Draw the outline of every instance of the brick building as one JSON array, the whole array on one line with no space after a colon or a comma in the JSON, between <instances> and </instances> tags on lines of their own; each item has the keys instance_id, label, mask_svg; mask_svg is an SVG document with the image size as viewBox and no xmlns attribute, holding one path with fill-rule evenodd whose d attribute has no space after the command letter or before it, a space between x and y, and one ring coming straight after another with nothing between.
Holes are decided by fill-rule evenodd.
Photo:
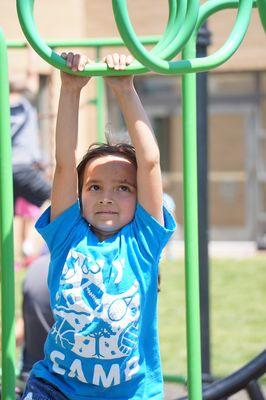
<instances>
[{"instance_id":1,"label":"brick building","mask_svg":"<svg viewBox=\"0 0 266 400\"><path fill-rule=\"evenodd\" d=\"M208 74L209 100L209 172L210 216L211 238L226 240L254 240L262 238L266 231L266 61L265 36L256 10L254 10L248 32L241 46L233 57L224 65ZM170 192L177 202L177 219L182 225L182 158L180 77L168 77L149 74L136 77L136 84L146 109L150 116L160 145L162 158L162 167L170 182ZM36 21L40 34L45 40L56 39L67 39L118 36L110 1L67 0L63 1L35 1ZM58 96L59 73L40 59L38 66L40 77L39 109L40 117L40 133L45 152L52 160L53 148L53 133ZM129 2L129 9L133 24L138 35L162 34L166 23L168 11L167 2L160 0L137 0ZM81 155L90 143L97 139L96 108L92 101L95 97L96 86L93 82L84 92L80 114L80 129L79 154ZM226 10L218 13L209 19L208 26L212 35L212 43L208 50L210 55L224 43L233 26L236 14L235 10ZM2 0L0 23L8 40L23 38L16 14L14 1ZM14 76L24 74L27 66L26 50L9 50L9 63L10 75ZM123 129L117 108L107 93L106 122L110 122L112 130ZM95 52L89 49L86 53L95 59Z\"/></svg>"}]
</instances>

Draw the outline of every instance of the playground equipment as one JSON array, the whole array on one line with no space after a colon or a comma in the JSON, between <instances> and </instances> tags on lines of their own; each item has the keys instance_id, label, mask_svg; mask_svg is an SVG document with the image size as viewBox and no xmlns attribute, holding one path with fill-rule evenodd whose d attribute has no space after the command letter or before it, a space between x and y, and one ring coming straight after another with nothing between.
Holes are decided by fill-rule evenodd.
<instances>
[{"instance_id":1,"label":"playground equipment","mask_svg":"<svg viewBox=\"0 0 266 400\"><path fill-rule=\"evenodd\" d=\"M1 61L0 76L0 107L2 115L0 119L0 148L1 152L0 161L1 180L0 191L0 219L1 227L0 231L1 243L0 253L1 257L1 282L6 282L1 285L2 321L2 347L3 351L2 360L2 366L7 372L5 376L5 385L9 388L6 392L12 393L11 397L7 394L8 399L14 398L15 382L15 347L14 324L15 324L14 313L15 306L14 279L13 234L13 204L12 181L11 146L10 121L9 96L7 58L6 48L3 34L0 29L0 57Z\"/></svg>"},{"instance_id":2,"label":"playground equipment","mask_svg":"<svg viewBox=\"0 0 266 400\"><path fill-rule=\"evenodd\" d=\"M114 14L120 34L125 44L137 60L123 72L110 71L105 63L97 63L86 66L85 71L76 74L101 76L121 74L138 74L150 71L171 75L182 74L183 115L184 209L186 285L187 332L188 368L188 391L190 400L202 399L201 374L198 263L197 201L196 118L196 88L195 73L216 68L230 58L240 45L246 33L253 7L257 6L263 27L266 32L266 0L253 1L249 0L210 0L199 7L199 0L169 0L169 16L167 25L163 35L151 52L147 51L138 39L132 27L128 13L126 0L112 0ZM1 91L0 100L1 113L7 117L0 120L0 140L1 152L0 163L1 185L0 191L1 199L1 257L2 267L2 324L4 328L2 338L2 363L3 373L2 395L5 400L14 400L15 371L14 340L14 307L13 244L13 230L12 225L13 213L11 157L9 122L8 82L6 48L3 33L0 37L0 55L1 59L0 80ZM196 37L199 28L210 15L227 8L238 8L235 24L226 43L212 55L201 58L195 58ZM18 15L23 30L30 44L43 59L57 68L70 72L64 60L51 49L39 36L33 17L34 0L17 0ZM182 50L182 59L178 61L171 60Z\"/></svg>"},{"instance_id":3,"label":"playground equipment","mask_svg":"<svg viewBox=\"0 0 266 400\"><path fill-rule=\"evenodd\" d=\"M79 47L93 48L96 60L101 60L101 51L103 47L119 47L123 46L124 42L121 38L94 38L92 39L82 39L63 41L62 40L58 41L54 40L47 43L50 49L61 48L71 48L71 49ZM96 81L96 94L95 98L89 100L89 104L95 104L97 108L97 134L98 132L97 140L100 142L104 141L104 128L103 124L104 118L104 88L103 81L100 76ZM150 36L140 37L141 43L145 45L152 45L156 44L160 40L160 36L152 35L154 36ZM7 49L25 49L28 44L24 41L7 41Z\"/></svg>"},{"instance_id":4,"label":"playground equipment","mask_svg":"<svg viewBox=\"0 0 266 400\"><path fill-rule=\"evenodd\" d=\"M257 382L257 381L266 371L266 350L264 350L248 363L237 371L228 376L223 379L216 381L210 385L206 386L206 388L203 388L203 400L216 400L226 398L236 393L241 390L246 389L246 390L251 400L264 400L264 395ZM182 397L177 400L187 400L187 397Z\"/></svg>"}]
</instances>

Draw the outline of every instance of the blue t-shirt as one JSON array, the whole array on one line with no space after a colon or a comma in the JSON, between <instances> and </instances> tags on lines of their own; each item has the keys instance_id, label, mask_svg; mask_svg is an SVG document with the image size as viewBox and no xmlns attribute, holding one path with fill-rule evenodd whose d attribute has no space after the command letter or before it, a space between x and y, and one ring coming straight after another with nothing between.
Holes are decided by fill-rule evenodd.
<instances>
[{"instance_id":1,"label":"blue t-shirt","mask_svg":"<svg viewBox=\"0 0 266 400\"><path fill-rule=\"evenodd\" d=\"M175 221L168 211L164 208L164 227L145 211L141 205L137 205L134 219L117 233L101 243L80 213L78 201L50 223L50 209L47 209L35 226L47 243L51 254L48 283L55 322L47 338L45 345L45 358L33 366L32 374L44 379L59 388L70 400L111 399L121 400L132 399L163 399L163 389L157 330L157 290L158 262L163 248L175 229Z\"/></svg>"}]
</instances>

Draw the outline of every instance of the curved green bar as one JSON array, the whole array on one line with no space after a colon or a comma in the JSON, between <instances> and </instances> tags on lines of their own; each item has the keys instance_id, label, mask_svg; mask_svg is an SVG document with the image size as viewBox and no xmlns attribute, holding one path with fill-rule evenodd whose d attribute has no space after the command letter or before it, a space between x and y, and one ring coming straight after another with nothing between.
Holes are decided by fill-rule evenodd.
<instances>
[{"instance_id":1,"label":"curved green bar","mask_svg":"<svg viewBox=\"0 0 266 400\"><path fill-rule=\"evenodd\" d=\"M239 0L212 0L205 2L200 8L200 10L196 27L196 32L198 32L203 23L212 15L217 12L226 9L235 9L239 7ZM253 0L253 7L256 7L256 2L257 1Z\"/></svg>"},{"instance_id":2,"label":"curved green bar","mask_svg":"<svg viewBox=\"0 0 266 400\"><path fill-rule=\"evenodd\" d=\"M203 21L209 16L222 9L229 8L236 8L239 4L239 9L237 19L231 34L225 44L220 49L210 56L198 59L197 58L177 61L173 62L165 61L170 59L174 56L177 49L176 45L179 40L184 40L184 29L186 24L182 23L184 16L185 2L177 0L177 7L175 7L174 1L169 1L169 14L168 25L162 38L150 53L142 46L134 32L129 19L126 19L126 24L122 18L129 17L125 5L125 0L117 2L119 0L113 0L113 4L118 3L118 10L123 11L115 14L118 19L118 26L126 44L131 51L133 55L150 69L156 72L167 74L177 74L191 72L200 72L212 69L222 64L230 58L239 47L247 30L252 9L252 0L239 0L239 2L231 0L210 0L201 6L194 35L195 35ZM34 0L17 0L17 6L19 19L23 30L29 42L39 55L52 65L67 72L71 72L66 66L65 61L49 47L46 44L39 36L33 18L33 10ZM140 74L148 71L148 69L137 62L135 62L123 71L118 71L110 70L105 63L96 63L86 66L85 71L76 73L81 76L92 75L98 76L117 75ZM265 30L266 20L266 0L258 0L258 5L261 19ZM191 6L196 4L196 0L191 0L186 14L186 19ZM128 27L124 31L125 25Z\"/></svg>"},{"instance_id":3,"label":"curved green bar","mask_svg":"<svg viewBox=\"0 0 266 400\"><path fill-rule=\"evenodd\" d=\"M171 52L173 40L174 41L181 36L180 31L184 23L185 18L187 14L187 0L181 0L183 1L176 0L175 6L176 4L175 11L173 5L169 3L169 18L166 31L162 39L151 51L154 55L159 55L161 59L162 57L168 60L172 58L173 56ZM150 70L146 66L144 67L139 61L135 61L133 65L136 73L138 74L147 72ZM144 41L140 43L145 44Z\"/></svg>"},{"instance_id":4,"label":"curved green bar","mask_svg":"<svg viewBox=\"0 0 266 400\"><path fill-rule=\"evenodd\" d=\"M209 70L217 67L225 62L234 54L241 44L247 31L251 16L253 4L253 0L239 0L239 2L230 0L210 0L204 4L200 10L199 21L197 25L197 31L201 25L209 16L222 9L235 8L239 7L236 20L232 30L227 40L223 46L213 54L209 56L201 58L195 58L187 61L191 64L190 71L193 72L199 72Z\"/></svg>"},{"instance_id":5,"label":"curved green bar","mask_svg":"<svg viewBox=\"0 0 266 400\"><path fill-rule=\"evenodd\" d=\"M129 24L126 11L119 15L125 17L125 21L122 19L117 20L119 31L127 46L138 60L149 66L149 68L156 72L170 75L173 74L205 71L216 67L222 64L230 58L239 47L243 39L248 27L252 10L252 0L239 0L239 6L236 21L229 37L224 45L217 51L213 54L209 56L201 58L196 58L169 62L160 60L160 61L157 65L157 59L147 52L140 43L131 25L132 30L128 28ZM209 11L209 15L227 7L228 3L230 5L232 1L220 0L210 0L206 3ZM199 24L197 22L197 28L199 28ZM196 29L193 34L196 35Z\"/></svg>"},{"instance_id":6,"label":"curved green bar","mask_svg":"<svg viewBox=\"0 0 266 400\"><path fill-rule=\"evenodd\" d=\"M66 62L43 41L39 35L33 18L33 14L34 0L17 0L17 10L19 19L22 29L30 44L41 57L50 64L57 68L69 73L73 72L66 66ZM181 2L177 0L168 0L169 6L169 15L166 29L162 37L153 50L153 51L157 52L168 47L169 43L176 37L182 25L182 18L185 14L186 2ZM86 66L85 71L74 73L83 76L91 75L100 76L117 75L140 74L148 71L149 70L136 62L122 71L110 70L105 63L94 63Z\"/></svg>"},{"instance_id":7,"label":"curved green bar","mask_svg":"<svg viewBox=\"0 0 266 400\"><path fill-rule=\"evenodd\" d=\"M257 0L257 4L261 21L265 32L266 34L266 0Z\"/></svg>"},{"instance_id":8,"label":"curved green bar","mask_svg":"<svg viewBox=\"0 0 266 400\"><path fill-rule=\"evenodd\" d=\"M167 27L166 28L161 41L157 44L153 50L154 51L160 51L160 49L165 48L169 43L171 39L173 34L174 34L176 17L178 13L176 0L170 1L172 0L168 0L169 10Z\"/></svg>"},{"instance_id":9,"label":"curved green bar","mask_svg":"<svg viewBox=\"0 0 266 400\"><path fill-rule=\"evenodd\" d=\"M171 58L180 52L182 48L191 36L195 27L197 20L199 8L199 0L189 0L185 20L178 34L161 56L157 56L146 50L144 46L139 41L132 26L128 13L127 6L127 0L112 0L114 14L119 32L126 45L135 58L141 63L150 69L159 73L169 73L170 67L169 62L163 59Z\"/></svg>"},{"instance_id":10,"label":"curved green bar","mask_svg":"<svg viewBox=\"0 0 266 400\"><path fill-rule=\"evenodd\" d=\"M184 20L186 12L186 0L182 1L174 0L168 0L169 11L168 18L167 26L163 35L156 45L150 52L158 54L160 51L164 51L168 47L178 34ZM132 65L135 71L134 73L144 73L149 71L149 69L145 67L140 63L138 61L134 61ZM124 45L124 40L123 43Z\"/></svg>"},{"instance_id":11,"label":"curved green bar","mask_svg":"<svg viewBox=\"0 0 266 400\"><path fill-rule=\"evenodd\" d=\"M181 0L183 1L176 0L177 4L177 7L174 15L174 10L171 10L172 5L169 4L169 19L172 13L173 21L173 26L170 27L170 25L168 22L168 27L165 32L166 38L159 43L150 51L155 55L159 55L161 59L162 58L168 60L172 59L176 54L177 49L176 48L179 44L180 38L184 36L182 30L184 31L184 27L186 20L188 12L187 11L187 0ZM138 71L142 72L146 71L147 73L148 68L142 66L141 62L135 62L134 66L138 67ZM160 56L159 54L159 50L161 51ZM186 35L188 28L186 28ZM145 44L144 41L140 43ZM174 47L172 46L174 41Z\"/></svg>"},{"instance_id":12,"label":"curved green bar","mask_svg":"<svg viewBox=\"0 0 266 400\"><path fill-rule=\"evenodd\" d=\"M86 39L56 40L48 41L47 44L50 48L67 48L84 47L88 48L114 47L124 46L124 43L121 38L115 37L102 37L98 38ZM27 40L7 40L7 47L11 49L22 49L27 47ZM143 44L148 45L154 45L162 38L158 35L153 35L151 36L141 36L140 39Z\"/></svg>"},{"instance_id":13,"label":"curved green bar","mask_svg":"<svg viewBox=\"0 0 266 400\"><path fill-rule=\"evenodd\" d=\"M185 19L187 11L187 0L178 1L180 0L175 0L174 5L169 3L169 15L167 27L164 35L166 40L162 40L162 43L158 43L158 45L151 51L157 54L159 49L164 51L168 49L171 44L173 40L180 36L180 31L182 26L185 22Z\"/></svg>"},{"instance_id":14,"label":"curved green bar","mask_svg":"<svg viewBox=\"0 0 266 400\"><path fill-rule=\"evenodd\" d=\"M1 298L2 308L1 312L2 334L2 388L1 398L7 400L15 400L15 304L14 281L14 262L13 239L13 194L12 171L11 143L10 122L9 88L7 54L7 50L3 33L0 28L0 62L1 66L0 71L0 111L1 115L0 122L0 248L1 282Z\"/></svg>"},{"instance_id":15,"label":"curved green bar","mask_svg":"<svg viewBox=\"0 0 266 400\"><path fill-rule=\"evenodd\" d=\"M23 31L27 39L30 44L39 55L46 61L53 66L62 70L71 74L71 70L66 66L66 61L56 53L50 48L46 44L41 38L38 33L35 23L33 19L33 12L34 0L16 0L17 7L17 11L19 20ZM109 72L106 63L95 63L85 67L85 71L76 73L78 75L84 76L89 75L110 75L110 70ZM132 69L129 73L130 68L127 69L128 75L133 73ZM117 71L112 71L113 75L115 75Z\"/></svg>"}]
</instances>

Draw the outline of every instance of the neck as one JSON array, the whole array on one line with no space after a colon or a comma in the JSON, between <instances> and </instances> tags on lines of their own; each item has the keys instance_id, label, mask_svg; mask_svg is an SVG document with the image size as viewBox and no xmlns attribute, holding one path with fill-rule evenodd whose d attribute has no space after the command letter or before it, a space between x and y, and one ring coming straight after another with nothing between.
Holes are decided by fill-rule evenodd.
<instances>
[{"instance_id":1,"label":"neck","mask_svg":"<svg viewBox=\"0 0 266 400\"><path fill-rule=\"evenodd\" d=\"M102 230L91 226L91 228L92 232L96 235L101 242L107 239L115 234L119 231L119 230L120 229L108 232Z\"/></svg>"}]
</instances>

